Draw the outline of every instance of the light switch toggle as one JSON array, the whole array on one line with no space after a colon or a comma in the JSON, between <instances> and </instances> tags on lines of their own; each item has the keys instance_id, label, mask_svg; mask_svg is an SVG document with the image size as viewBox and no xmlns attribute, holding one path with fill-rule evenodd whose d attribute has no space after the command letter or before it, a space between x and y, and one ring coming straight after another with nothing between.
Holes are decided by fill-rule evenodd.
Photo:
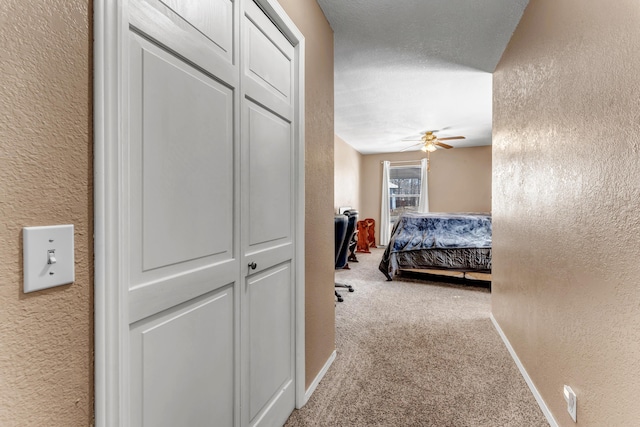
<instances>
[{"instance_id":1,"label":"light switch toggle","mask_svg":"<svg viewBox=\"0 0 640 427\"><path fill-rule=\"evenodd\" d=\"M71 223L62 225L44 226L23 227L23 246L24 294L44 289L73 283L75 279L74 258L74 227Z\"/></svg>"},{"instance_id":2,"label":"light switch toggle","mask_svg":"<svg viewBox=\"0 0 640 427\"><path fill-rule=\"evenodd\" d=\"M55 256L55 250L48 250L47 255L47 264L52 265L50 264L54 264L57 262Z\"/></svg>"}]
</instances>

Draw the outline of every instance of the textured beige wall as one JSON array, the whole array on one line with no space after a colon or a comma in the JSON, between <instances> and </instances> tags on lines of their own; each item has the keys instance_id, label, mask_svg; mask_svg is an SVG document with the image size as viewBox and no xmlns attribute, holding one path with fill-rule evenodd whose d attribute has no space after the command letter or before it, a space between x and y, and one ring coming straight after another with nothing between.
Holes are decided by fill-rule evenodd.
<instances>
[{"instance_id":1,"label":"textured beige wall","mask_svg":"<svg viewBox=\"0 0 640 427\"><path fill-rule=\"evenodd\" d=\"M494 75L493 192L494 257L492 311L560 426L573 426L562 393L563 384L569 384L578 395L578 425L585 426L639 426L640 316L640 138L640 3L636 0L532 0Z\"/></svg>"},{"instance_id":2,"label":"textured beige wall","mask_svg":"<svg viewBox=\"0 0 640 427\"><path fill-rule=\"evenodd\" d=\"M438 150L431 154L431 166L428 178L428 184L430 211L435 212L491 212L491 164L492 160L491 145L482 147L460 148L445 150ZM421 151L411 151L409 152L365 155L362 162L361 193L362 206L360 213L362 218L374 218L376 222L376 236L379 236L379 224L381 200L382 170L381 162L385 160L394 161L415 160L419 161L426 155Z\"/></svg>"},{"instance_id":3,"label":"textured beige wall","mask_svg":"<svg viewBox=\"0 0 640 427\"><path fill-rule=\"evenodd\" d=\"M93 333L92 282L93 273L92 212L91 55L90 0L2 0L0 6L0 423L3 427L20 426L88 426L93 420ZM22 293L22 226L75 224L75 284L27 294Z\"/></svg>"},{"instance_id":4,"label":"textured beige wall","mask_svg":"<svg viewBox=\"0 0 640 427\"><path fill-rule=\"evenodd\" d=\"M334 210L337 213L340 206L350 206L355 209L360 209L362 204L360 194L360 184L363 155L357 151L336 135L334 147L335 170L334 179Z\"/></svg>"},{"instance_id":5,"label":"textured beige wall","mask_svg":"<svg viewBox=\"0 0 640 427\"><path fill-rule=\"evenodd\" d=\"M334 189L333 78L333 33L316 0L278 0L305 38L306 46L305 74L306 84L305 96L306 132L305 172L306 176L306 236L306 317L306 385L310 385L335 349L334 265L333 212Z\"/></svg>"}]
</instances>

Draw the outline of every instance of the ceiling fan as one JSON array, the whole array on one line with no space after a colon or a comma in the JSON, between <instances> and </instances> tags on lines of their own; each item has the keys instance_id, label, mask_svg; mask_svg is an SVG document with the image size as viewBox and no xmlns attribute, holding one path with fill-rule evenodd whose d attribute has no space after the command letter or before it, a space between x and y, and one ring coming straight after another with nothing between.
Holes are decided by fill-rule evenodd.
<instances>
[{"instance_id":1,"label":"ceiling fan","mask_svg":"<svg viewBox=\"0 0 640 427\"><path fill-rule=\"evenodd\" d=\"M456 140L465 139L465 136L459 136L439 138L434 133L438 131L425 131L420 140L413 140L407 139L403 141L420 141L419 143L410 146L400 151L406 151L409 149L418 145L422 145L421 150L425 152L431 152L436 151L438 147L446 149L450 149L454 147L441 141Z\"/></svg>"}]
</instances>

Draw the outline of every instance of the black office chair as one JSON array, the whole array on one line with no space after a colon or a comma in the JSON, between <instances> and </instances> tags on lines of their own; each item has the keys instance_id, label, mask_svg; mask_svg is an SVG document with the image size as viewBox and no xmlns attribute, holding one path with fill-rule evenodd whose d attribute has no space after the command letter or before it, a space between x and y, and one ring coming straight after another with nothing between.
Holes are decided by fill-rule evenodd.
<instances>
[{"instance_id":1,"label":"black office chair","mask_svg":"<svg viewBox=\"0 0 640 427\"><path fill-rule=\"evenodd\" d=\"M334 215L335 231L335 268L338 269L338 261L339 257L345 238L347 229L348 221L347 217L344 215ZM339 302L342 302L343 300L342 296L335 290L334 292L336 297Z\"/></svg>"},{"instance_id":2,"label":"black office chair","mask_svg":"<svg viewBox=\"0 0 640 427\"><path fill-rule=\"evenodd\" d=\"M351 241L352 241L355 230L358 217L358 212L354 210L345 211L344 215L336 215L334 220L335 222L335 242L336 258L335 269L348 268L348 254ZM335 283L335 287L344 288L348 289L349 292L355 292L351 285ZM339 302L343 301L342 296L335 290L335 294Z\"/></svg>"}]
</instances>

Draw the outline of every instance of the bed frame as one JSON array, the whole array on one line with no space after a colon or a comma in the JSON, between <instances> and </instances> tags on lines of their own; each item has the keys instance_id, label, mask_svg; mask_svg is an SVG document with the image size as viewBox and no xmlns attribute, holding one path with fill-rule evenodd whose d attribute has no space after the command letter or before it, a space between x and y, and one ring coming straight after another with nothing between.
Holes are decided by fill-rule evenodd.
<instances>
[{"instance_id":1,"label":"bed frame","mask_svg":"<svg viewBox=\"0 0 640 427\"><path fill-rule=\"evenodd\" d=\"M400 273L407 272L409 273L424 274L436 276L441 276L459 279L478 281L488 282L492 281L491 273L474 271L445 270L439 269L422 269L410 268L408 269L399 269Z\"/></svg>"},{"instance_id":2,"label":"bed frame","mask_svg":"<svg viewBox=\"0 0 640 427\"><path fill-rule=\"evenodd\" d=\"M389 281L398 273L405 272L434 275L466 280L491 281L491 214L463 213L431 213L425 214L405 213L399 217L394 227L390 241L383 255L379 268Z\"/></svg>"}]
</instances>

